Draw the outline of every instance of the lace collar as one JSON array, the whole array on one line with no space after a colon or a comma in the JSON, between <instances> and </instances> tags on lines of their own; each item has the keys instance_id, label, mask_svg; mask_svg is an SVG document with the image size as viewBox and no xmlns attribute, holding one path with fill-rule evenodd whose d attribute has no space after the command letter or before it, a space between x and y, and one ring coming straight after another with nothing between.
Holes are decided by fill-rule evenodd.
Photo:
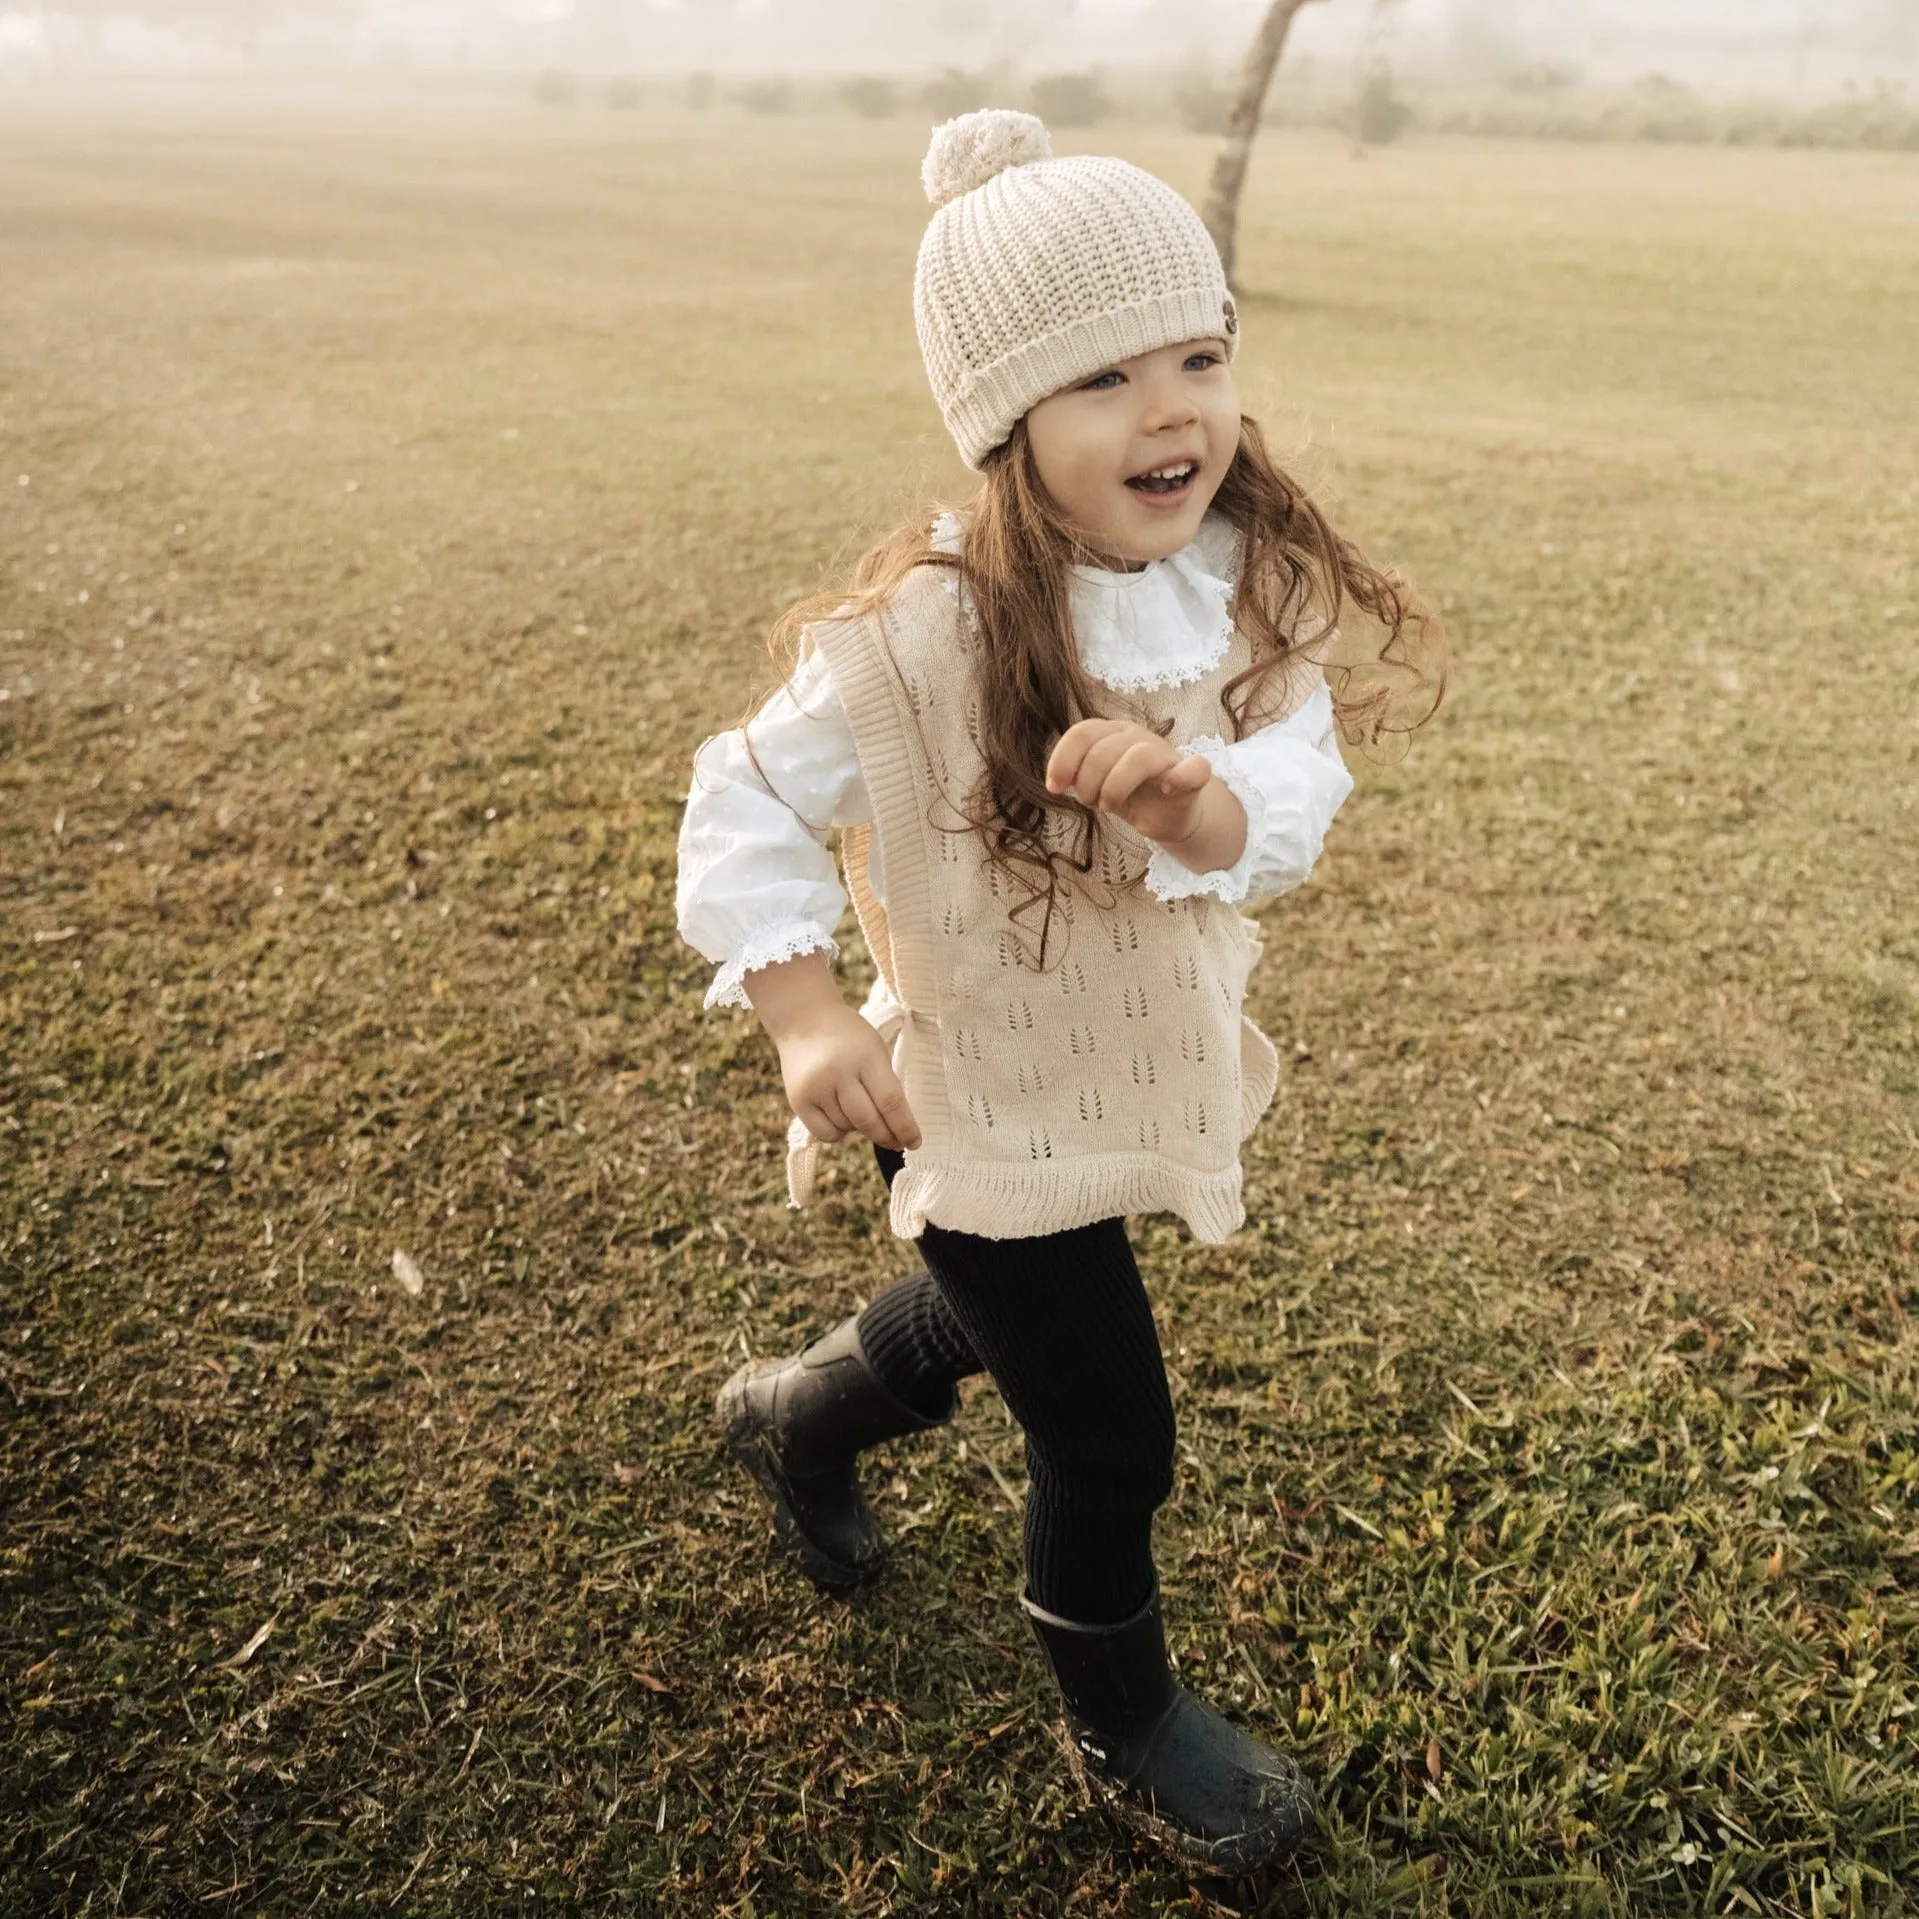
<instances>
[{"instance_id":1,"label":"lace collar","mask_svg":"<svg viewBox=\"0 0 1919 1919\"><path fill-rule=\"evenodd\" d=\"M1113 690L1127 693L1176 687L1201 678L1223 659L1234 635L1231 608L1239 546L1238 530L1218 514L1208 513L1190 546L1132 573L1085 566L1072 567L1069 585L1076 639L1083 667L1096 679ZM956 515L946 511L934 523L931 541L941 551L958 552L962 531Z\"/></svg>"}]
</instances>

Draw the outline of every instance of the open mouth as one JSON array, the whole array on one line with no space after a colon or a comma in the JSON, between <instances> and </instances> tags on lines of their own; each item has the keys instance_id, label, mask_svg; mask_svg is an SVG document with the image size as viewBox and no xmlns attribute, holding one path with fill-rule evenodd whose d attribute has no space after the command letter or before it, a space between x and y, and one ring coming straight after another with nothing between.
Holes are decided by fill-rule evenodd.
<instances>
[{"instance_id":1,"label":"open mouth","mask_svg":"<svg viewBox=\"0 0 1919 1919\"><path fill-rule=\"evenodd\" d=\"M1198 461L1182 460L1131 477L1124 482L1130 489L1150 495L1168 495L1180 493L1191 483L1198 470Z\"/></svg>"}]
</instances>

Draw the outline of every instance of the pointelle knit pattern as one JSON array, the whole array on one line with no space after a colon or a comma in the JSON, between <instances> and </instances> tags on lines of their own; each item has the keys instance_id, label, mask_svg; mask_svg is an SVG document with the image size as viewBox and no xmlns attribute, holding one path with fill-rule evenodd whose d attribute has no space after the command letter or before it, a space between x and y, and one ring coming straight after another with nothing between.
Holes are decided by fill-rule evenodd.
<instances>
[{"instance_id":1,"label":"pointelle knit pattern","mask_svg":"<svg viewBox=\"0 0 1919 1919\"><path fill-rule=\"evenodd\" d=\"M1102 819L1106 844L1088 890L1062 890L1043 972L1035 969L1038 915L1012 920L1020 896L957 809L981 771L971 631L939 568L921 567L883 610L811 628L843 697L874 810L874 825L846 828L840 842L848 889L881 978L866 1012L893 1046L893 1061L924 1138L892 1185L890 1223L896 1236L915 1239L927 1222L988 1238L1030 1237L1128 1213L1175 1211L1202 1241L1221 1243L1244 1221L1238 1146L1270 1102L1278 1079L1275 1050L1241 1010L1247 979L1261 949L1258 927L1229 903L1201 895L1166 903L1129 884L1143 872L1153 845L1110 814ZM1191 750L1225 723L1219 693L1251 660L1249 639L1237 632L1217 666L1193 682L1134 695L1131 709L1148 722L1171 719L1173 743ZM796 1206L811 1197L817 1146L797 1119L789 1132L789 1195ZM885 847L888 907L874 898L865 873L875 828Z\"/></svg>"}]
</instances>

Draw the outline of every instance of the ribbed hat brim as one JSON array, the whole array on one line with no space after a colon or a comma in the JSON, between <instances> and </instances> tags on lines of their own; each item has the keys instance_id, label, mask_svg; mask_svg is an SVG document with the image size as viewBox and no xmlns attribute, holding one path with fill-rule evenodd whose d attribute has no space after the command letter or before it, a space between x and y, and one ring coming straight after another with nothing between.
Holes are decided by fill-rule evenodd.
<instances>
[{"instance_id":1,"label":"ribbed hat brim","mask_svg":"<svg viewBox=\"0 0 1919 1919\"><path fill-rule=\"evenodd\" d=\"M1030 341L970 377L946 405L946 422L968 467L978 470L987 454L1007 438L1014 424L1035 404L1116 362L1185 341L1213 337L1224 340L1229 361L1237 355L1238 332L1226 330L1219 285L1178 289L1071 323Z\"/></svg>"}]
</instances>

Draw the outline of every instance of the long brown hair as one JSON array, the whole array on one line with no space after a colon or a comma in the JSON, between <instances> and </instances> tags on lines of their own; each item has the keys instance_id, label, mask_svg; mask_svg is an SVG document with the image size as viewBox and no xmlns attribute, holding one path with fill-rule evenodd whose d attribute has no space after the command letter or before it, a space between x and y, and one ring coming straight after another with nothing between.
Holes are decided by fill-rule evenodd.
<instances>
[{"instance_id":1,"label":"long brown hair","mask_svg":"<svg viewBox=\"0 0 1919 1919\"><path fill-rule=\"evenodd\" d=\"M1011 919L1042 910L1036 966L1044 968L1059 891L1101 869L1115 895L1138 888L1144 868L1115 879L1123 864L1102 857L1110 829L1099 811L1044 787L1044 767L1061 733L1087 717L1130 717L1152 725L1144 712L1085 672L1074 641L1069 589L1071 565L1108 563L1070 525L1041 482L1022 420L986 461L979 490L960 512L964 535L958 554L934 547L928 520L901 526L862 556L844 589L813 594L789 609L772 627L768 647L788 678L812 645L806 629L814 621L863 615L888 603L915 567L953 569L973 620L981 775L970 793L948 802L972 832L1023 896ZM1348 742L1373 755L1429 720L1443 695L1448 658L1443 626L1406 579L1370 563L1270 456L1257 423L1242 416L1238 447L1212 505L1244 535L1232 612L1252 646L1252 663L1220 691L1236 740L1285 713L1291 671L1304 660L1319 664L1327 676L1338 726ZM1366 617L1357 636L1341 635L1338 624L1349 600Z\"/></svg>"}]
</instances>

